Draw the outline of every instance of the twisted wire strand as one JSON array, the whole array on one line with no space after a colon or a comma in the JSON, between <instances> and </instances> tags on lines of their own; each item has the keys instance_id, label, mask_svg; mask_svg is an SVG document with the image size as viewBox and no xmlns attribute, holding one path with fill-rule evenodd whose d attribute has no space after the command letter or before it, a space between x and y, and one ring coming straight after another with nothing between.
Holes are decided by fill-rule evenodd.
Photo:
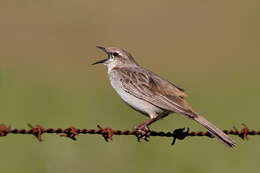
<instances>
[{"instance_id":1,"label":"twisted wire strand","mask_svg":"<svg viewBox=\"0 0 260 173\"><path fill-rule=\"evenodd\" d=\"M0 137L8 136L6 135L11 134L16 134L14 135L20 134L24 135L26 134L33 135L39 140L37 141L42 141L42 134L60 134L60 136L71 138L72 140L76 140L76 136L83 134L95 134L103 136L106 142L113 139L111 138L115 135L133 135L137 137L138 141L142 138L149 142L148 138L143 138L143 136L139 137L141 132L137 131L123 130L113 130L110 128L104 128L97 124L98 129L79 129L72 126L63 129L61 128L43 128L43 126L38 124L34 126L28 124L29 129L21 129L11 128L11 126L7 126L4 124L0 124ZM154 131L150 131L148 137L153 136L165 137L169 137L173 138L172 145L175 143L176 139L181 140L185 139L187 137L202 136L206 136L212 138L214 137L207 131L189 131L189 127L186 131L185 128L175 129L173 132L164 132L162 131L158 132ZM235 135L239 136L242 140L248 140L248 136L260 135L260 131L253 130L249 130L248 126L246 124L242 123L243 128L239 130L235 127L229 130L223 130L223 132L229 135Z\"/></svg>"}]
</instances>

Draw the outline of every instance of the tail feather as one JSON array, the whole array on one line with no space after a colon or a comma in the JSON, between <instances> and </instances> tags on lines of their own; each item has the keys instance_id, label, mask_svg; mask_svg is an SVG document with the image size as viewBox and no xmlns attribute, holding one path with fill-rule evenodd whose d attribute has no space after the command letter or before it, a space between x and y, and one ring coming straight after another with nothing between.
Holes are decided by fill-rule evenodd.
<instances>
[{"instance_id":1,"label":"tail feather","mask_svg":"<svg viewBox=\"0 0 260 173\"><path fill-rule=\"evenodd\" d=\"M236 142L233 140L227 135L222 131L219 129L214 125L208 121L203 117L197 114L196 115L198 116L194 117L194 120L199 123L207 129L209 133L210 133L220 141L227 146L231 148L236 146Z\"/></svg>"}]
</instances>

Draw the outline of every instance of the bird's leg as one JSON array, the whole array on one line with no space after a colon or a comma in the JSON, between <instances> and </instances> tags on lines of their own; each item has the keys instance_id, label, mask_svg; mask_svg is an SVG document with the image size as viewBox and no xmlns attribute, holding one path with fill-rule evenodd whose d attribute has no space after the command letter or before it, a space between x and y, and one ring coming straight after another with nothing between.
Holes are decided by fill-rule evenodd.
<instances>
[{"instance_id":1,"label":"bird's leg","mask_svg":"<svg viewBox=\"0 0 260 173\"><path fill-rule=\"evenodd\" d=\"M157 120L157 118L151 118L153 119L149 119L135 126L134 126L133 130L138 132L138 134L136 135L138 139L139 142L141 138L147 141L148 141L148 139L150 135L150 130L148 126L153 123L153 122Z\"/></svg>"},{"instance_id":2,"label":"bird's leg","mask_svg":"<svg viewBox=\"0 0 260 173\"><path fill-rule=\"evenodd\" d=\"M150 131L150 130L148 126L155 121L156 121L156 118L151 118L153 119L149 119L135 126L134 126L133 130L138 130L136 131L140 130L145 131Z\"/></svg>"}]
</instances>

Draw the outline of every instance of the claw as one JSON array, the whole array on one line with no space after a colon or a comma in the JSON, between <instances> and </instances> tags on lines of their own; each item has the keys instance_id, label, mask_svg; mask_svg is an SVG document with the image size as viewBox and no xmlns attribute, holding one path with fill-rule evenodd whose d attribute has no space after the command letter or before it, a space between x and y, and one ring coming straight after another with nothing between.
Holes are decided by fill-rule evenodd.
<instances>
[{"instance_id":1,"label":"claw","mask_svg":"<svg viewBox=\"0 0 260 173\"><path fill-rule=\"evenodd\" d=\"M149 136L150 138L151 132L149 131L137 130L136 132L136 136L139 143L141 140L142 139L148 142L149 140Z\"/></svg>"},{"instance_id":2,"label":"claw","mask_svg":"<svg viewBox=\"0 0 260 173\"><path fill-rule=\"evenodd\" d=\"M134 127L133 130L134 131L136 131L136 136L139 143L141 139L142 139L148 142L149 140L149 138L151 134L151 132L148 126L144 125L138 125Z\"/></svg>"}]
</instances>

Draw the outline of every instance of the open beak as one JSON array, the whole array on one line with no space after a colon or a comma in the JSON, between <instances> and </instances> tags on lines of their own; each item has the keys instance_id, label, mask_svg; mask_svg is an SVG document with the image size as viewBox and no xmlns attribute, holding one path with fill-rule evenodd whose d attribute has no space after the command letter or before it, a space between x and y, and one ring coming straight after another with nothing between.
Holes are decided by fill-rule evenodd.
<instances>
[{"instance_id":1,"label":"open beak","mask_svg":"<svg viewBox=\"0 0 260 173\"><path fill-rule=\"evenodd\" d=\"M92 63L92 65L94 65L106 62L109 58L109 56L108 58L101 60L100 60L96 62ZM104 47L96 46L98 48L105 52L107 55L109 55L105 48Z\"/></svg>"}]
</instances>

